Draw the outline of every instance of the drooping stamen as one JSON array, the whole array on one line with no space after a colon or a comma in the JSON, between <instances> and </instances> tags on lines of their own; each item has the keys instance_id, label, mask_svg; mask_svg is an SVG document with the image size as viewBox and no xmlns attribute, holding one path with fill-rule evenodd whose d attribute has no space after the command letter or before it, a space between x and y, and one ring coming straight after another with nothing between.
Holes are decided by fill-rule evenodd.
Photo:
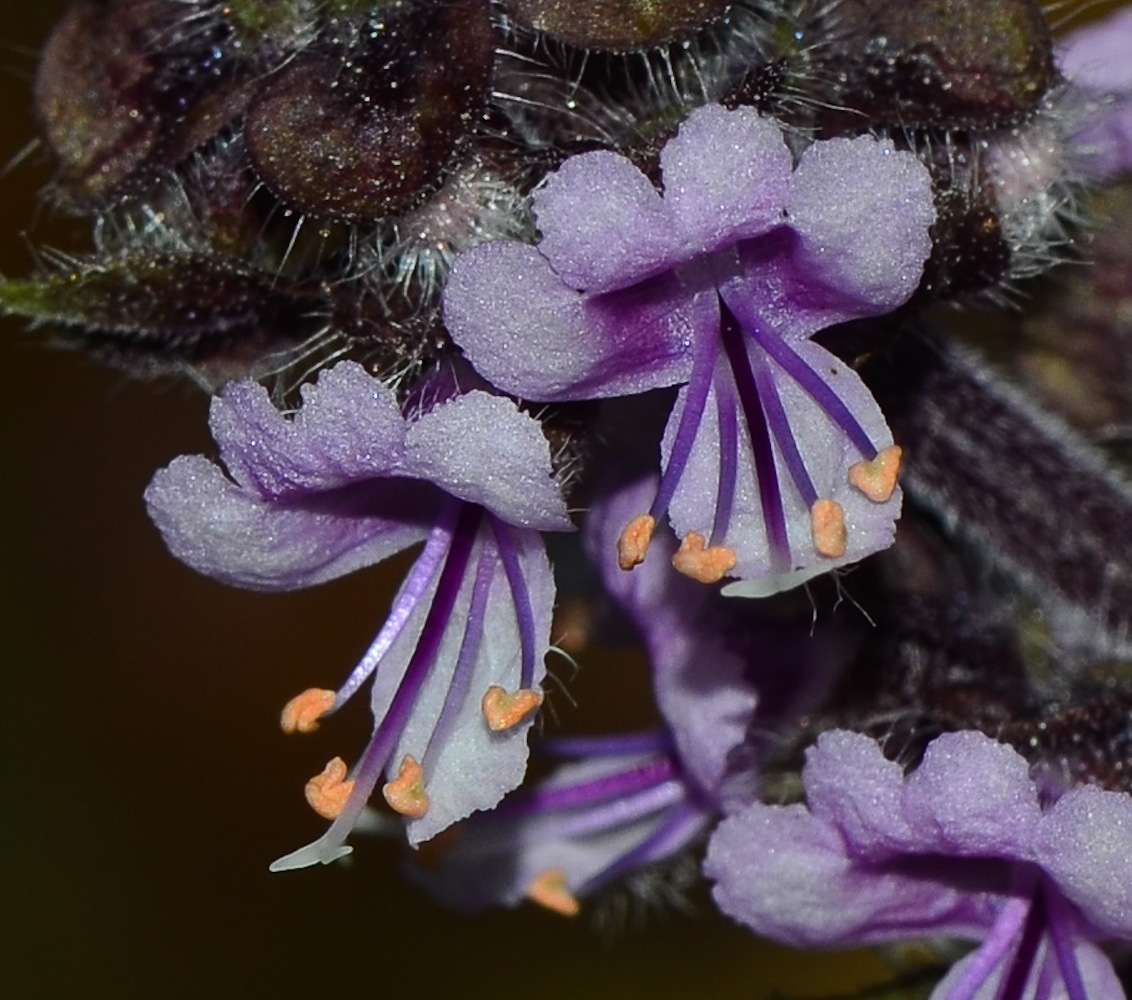
<instances>
[{"instance_id":1,"label":"drooping stamen","mask_svg":"<svg viewBox=\"0 0 1132 1000\"><path fill-rule=\"evenodd\" d=\"M746 357L750 362L766 420L795 486L807 507L811 507L818 501L818 494L798 448L797 441L772 377L765 363L751 359L749 352Z\"/></svg>"},{"instance_id":2,"label":"drooping stamen","mask_svg":"<svg viewBox=\"0 0 1132 1000\"><path fill-rule=\"evenodd\" d=\"M1006 900L987 936L972 957L963 974L947 996L946 1000L971 1000L1017 941L1021 940L1008 978L1013 979L1023 945L1034 921L1033 916L1036 909L1030 894L1013 896ZM1021 992L1013 993L1005 992L1004 996L1021 996ZM1040 920L1037 925L1038 937L1041 929Z\"/></svg>"},{"instance_id":3,"label":"drooping stamen","mask_svg":"<svg viewBox=\"0 0 1132 1000\"><path fill-rule=\"evenodd\" d=\"M813 503L811 510L811 524L813 543L819 553L830 558L837 558L843 556L846 550L847 536L843 509L840 504L830 499L820 499Z\"/></svg>"},{"instance_id":4,"label":"drooping stamen","mask_svg":"<svg viewBox=\"0 0 1132 1000\"><path fill-rule=\"evenodd\" d=\"M685 802L652 833L629 851L622 855L604 869L589 878L583 886L579 887L578 894L583 896L626 873L672 855L686 846L702 834L709 827L712 818L709 813L690 802Z\"/></svg>"},{"instance_id":5,"label":"drooping stamen","mask_svg":"<svg viewBox=\"0 0 1132 1000\"><path fill-rule=\"evenodd\" d=\"M407 576L396 601L378 634L346 681L337 692L335 706L339 707L347 701L371 675L398 637L450 550L456 523L466 505L459 502L442 504L424 547Z\"/></svg>"},{"instance_id":6,"label":"drooping stamen","mask_svg":"<svg viewBox=\"0 0 1132 1000\"><path fill-rule=\"evenodd\" d=\"M388 804L397 812L413 819L418 819L426 814L429 806L429 799L424 787L423 770L417 760L411 755L406 754L401 762L398 778L388 782L383 787L383 796Z\"/></svg>"},{"instance_id":7,"label":"drooping stamen","mask_svg":"<svg viewBox=\"0 0 1132 1000\"><path fill-rule=\"evenodd\" d=\"M541 693L529 688L522 688L512 694L502 687L493 684L485 693L481 703L481 708L490 729L495 732L503 732L516 726L532 712L541 705L543 698Z\"/></svg>"},{"instance_id":8,"label":"drooping stamen","mask_svg":"<svg viewBox=\"0 0 1132 1000\"><path fill-rule=\"evenodd\" d=\"M646 732L609 736L594 736L560 737L542 739L532 748L537 752L555 757L568 758L631 756L667 753L673 749L672 739L662 731Z\"/></svg>"},{"instance_id":9,"label":"drooping stamen","mask_svg":"<svg viewBox=\"0 0 1132 1000\"><path fill-rule=\"evenodd\" d=\"M717 378L715 382L719 438L719 472L715 510L710 538L710 548L721 546L728 530L735 497L738 466L738 416L736 403L730 382L724 378Z\"/></svg>"},{"instance_id":10,"label":"drooping stamen","mask_svg":"<svg viewBox=\"0 0 1132 1000\"><path fill-rule=\"evenodd\" d=\"M371 795L411 713L445 635L467 567L482 515L482 509L475 505L461 503L455 526L451 533L451 541L421 633L397 690L384 717L379 724L356 767L352 792L345 806L327 831L317 841L277 860L270 867L272 871L284 871L320 863L329 863L351 851L344 843Z\"/></svg>"},{"instance_id":11,"label":"drooping stamen","mask_svg":"<svg viewBox=\"0 0 1132 1000\"><path fill-rule=\"evenodd\" d=\"M1070 925L1074 918L1072 912L1065 904L1058 890L1054 886L1044 884L1041 893L1045 908L1047 924L1058 966L1070 1000L1089 1000L1073 948L1073 933Z\"/></svg>"},{"instance_id":12,"label":"drooping stamen","mask_svg":"<svg viewBox=\"0 0 1132 1000\"><path fill-rule=\"evenodd\" d=\"M720 581L737 563L736 553L730 548L723 546L706 546L702 535L691 531L684 537L678 550L672 555L672 564L677 571L701 583L712 584Z\"/></svg>"},{"instance_id":13,"label":"drooping stamen","mask_svg":"<svg viewBox=\"0 0 1132 1000\"><path fill-rule=\"evenodd\" d=\"M497 565L497 554L489 544L485 531L480 533L482 544L463 637L443 707L431 735L423 758L424 766L430 772L467 697L481 645L488 603Z\"/></svg>"},{"instance_id":14,"label":"drooping stamen","mask_svg":"<svg viewBox=\"0 0 1132 1000\"><path fill-rule=\"evenodd\" d=\"M285 733L309 733L319 729L319 720L333 709L336 699L336 692L324 689L310 688L290 700L282 710L280 724Z\"/></svg>"},{"instance_id":15,"label":"drooping stamen","mask_svg":"<svg viewBox=\"0 0 1132 1000\"><path fill-rule=\"evenodd\" d=\"M488 516L511 591L520 640L521 654L520 689L530 689L533 685L537 654L535 621L531 597L522 568L519 556L519 549L512 532L503 522L493 516Z\"/></svg>"},{"instance_id":16,"label":"drooping stamen","mask_svg":"<svg viewBox=\"0 0 1132 1000\"><path fill-rule=\"evenodd\" d=\"M717 347L711 337L695 337L692 374L685 390L684 405L667 464L664 468L658 490L649 511L654 520L660 520L667 511L691 454L712 384L717 360Z\"/></svg>"},{"instance_id":17,"label":"drooping stamen","mask_svg":"<svg viewBox=\"0 0 1132 1000\"><path fill-rule=\"evenodd\" d=\"M340 815L354 787L354 782L346 779L348 767L342 758L336 757L329 761L322 772L309 780L305 787L305 797L312 809L325 819L334 819Z\"/></svg>"},{"instance_id":18,"label":"drooping stamen","mask_svg":"<svg viewBox=\"0 0 1132 1000\"><path fill-rule=\"evenodd\" d=\"M643 562L656 527L656 519L647 513L632 519L622 532L617 543L619 567L626 572Z\"/></svg>"},{"instance_id":19,"label":"drooping stamen","mask_svg":"<svg viewBox=\"0 0 1132 1000\"><path fill-rule=\"evenodd\" d=\"M744 340L738 322L726 303L721 300L721 339L729 364L750 439L764 522L766 528L772 565L779 571L789 569L790 555L785 513L770 434Z\"/></svg>"},{"instance_id":20,"label":"drooping stamen","mask_svg":"<svg viewBox=\"0 0 1132 1000\"><path fill-rule=\"evenodd\" d=\"M903 453L901 446L893 445L880 450L874 459L853 464L848 471L849 483L875 503L883 503L890 499L895 490Z\"/></svg>"},{"instance_id":21,"label":"drooping stamen","mask_svg":"<svg viewBox=\"0 0 1132 1000\"><path fill-rule=\"evenodd\" d=\"M580 911L580 902L567 888L565 871L560 868L552 868L541 873L533 879L526 891L526 895L534 902L563 916L576 916Z\"/></svg>"},{"instance_id":22,"label":"drooping stamen","mask_svg":"<svg viewBox=\"0 0 1132 1000\"><path fill-rule=\"evenodd\" d=\"M743 327L768 356L776 362L829 416L842 430L866 460L873 460L879 451L868 434L840 397L783 338L771 331L766 330L756 316L736 300L734 304L736 313L742 317Z\"/></svg>"}]
</instances>

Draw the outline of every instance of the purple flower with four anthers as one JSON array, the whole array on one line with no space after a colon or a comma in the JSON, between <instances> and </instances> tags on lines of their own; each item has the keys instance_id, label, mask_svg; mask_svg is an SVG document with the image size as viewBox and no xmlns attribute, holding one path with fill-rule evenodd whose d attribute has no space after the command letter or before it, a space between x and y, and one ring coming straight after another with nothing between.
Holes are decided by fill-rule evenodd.
<instances>
[{"instance_id":1,"label":"purple flower with four anthers","mask_svg":"<svg viewBox=\"0 0 1132 1000\"><path fill-rule=\"evenodd\" d=\"M1053 781L1035 781L1027 762L1011 748L974 730L942 735L929 744L921 764L906 777L899 764L886 760L876 742L855 732L833 731L823 734L808 753L803 775L808 803L786 806L752 805L725 820L713 835L705 865L720 909L767 937L802 947L843 947L925 935L948 935L982 942L947 974L932 994L933 1000L1122 1000L1124 994L1098 941L1132 939L1132 797L1084 785L1057 796Z\"/></svg>"},{"instance_id":2,"label":"purple flower with four anthers","mask_svg":"<svg viewBox=\"0 0 1132 1000\"><path fill-rule=\"evenodd\" d=\"M210 421L227 474L203 456L181 457L157 474L145 494L151 514L172 552L193 568L228 583L264 590L285 590L313 585L380 561L417 542L425 543L376 639L338 692L313 689L293 700L284 712L284 728L307 732L328 712L339 707L373 674L374 735L350 777L338 758L307 787L312 806L335 822L321 839L275 863L278 870L331 861L350 851L343 843L385 770L385 799L408 818L407 837L416 844L476 810L492 807L523 778L527 757L526 732L541 694L554 594L553 580L539 532L573 528L551 469L549 447L537 422L507 400L478 390L443 401L413 419L404 418L391 392L354 363L342 363L303 388L303 404L293 417L283 416L255 382L236 382L214 401Z\"/></svg>"},{"instance_id":3,"label":"purple flower with four anthers","mask_svg":"<svg viewBox=\"0 0 1132 1000\"><path fill-rule=\"evenodd\" d=\"M912 295L932 245L927 230L934 218L929 174L914 156L870 137L814 142L795 164L779 126L749 110L707 106L694 111L661 153L664 195L626 158L604 150L571 157L533 196L541 240L537 247L502 240L485 244L458 257L445 293L445 320L453 337L479 372L506 392L543 402L611 397L682 384L662 445L662 479L648 511L633 519L620 537L620 560L627 569L643 559L656 521L666 513L682 539L676 566L704 582L737 576L731 592L757 596L781 589L890 545L901 497L894 484L900 457L879 409L854 371L809 338L835 323L891 311Z\"/></svg>"}]
</instances>

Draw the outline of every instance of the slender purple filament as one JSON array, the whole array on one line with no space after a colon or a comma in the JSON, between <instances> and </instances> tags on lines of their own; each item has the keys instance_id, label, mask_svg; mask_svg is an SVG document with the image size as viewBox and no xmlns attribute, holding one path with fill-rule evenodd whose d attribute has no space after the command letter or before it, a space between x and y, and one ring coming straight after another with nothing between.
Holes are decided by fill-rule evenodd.
<instances>
[{"instance_id":1,"label":"slender purple filament","mask_svg":"<svg viewBox=\"0 0 1132 1000\"><path fill-rule=\"evenodd\" d=\"M728 529L734 502L738 467L738 416L736 402L729 382L722 378L716 378L716 396L719 433L719 472L714 520L709 545L713 546L722 545Z\"/></svg>"},{"instance_id":2,"label":"slender purple filament","mask_svg":"<svg viewBox=\"0 0 1132 1000\"><path fill-rule=\"evenodd\" d=\"M482 641L489 597L497 565L497 553L486 544L485 533L481 532L483 538L462 642L443 707L431 735L421 764L426 776L431 772L436 757L442 749L454 722L463 707L467 697Z\"/></svg>"},{"instance_id":3,"label":"slender purple filament","mask_svg":"<svg viewBox=\"0 0 1132 1000\"><path fill-rule=\"evenodd\" d=\"M793 481L807 507L812 507L819 497L806 467L777 389L765 363L754 362L752 369L767 422Z\"/></svg>"},{"instance_id":4,"label":"slender purple filament","mask_svg":"<svg viewBox=\"0 0 1132 1000\"><path fill-rule=\"evenodd\" d=\"M738 321L727 305L721 300L721 338L732 373L750 438L764 521L767 531L772 562L779 569L787 569L789 562L789 546L785 514L772 445L766 419Z\"/></svg>"},{"instance_id":5,"label":"slender purple filament","mask_svg":"<svg viewBox=\"0 0 1132 1000\"><path fill-rule=\"evenodd\" d=\"M528 794L507 800L498 807L495 815L508 817L577 808L618 799L669 780L676 776L676 766L670 757L660 757L631 768L576 784L534 789Z\"/></svg>"},{"instance_id":6,"label":"slender purple filament","mask_svg":"<svg viewBox=\"0 0 1132 1000\"><path fill-rule=\"evenodd\" d=\"M352 775L355 783L345 807L321 839L324 844L344 841L369 798L402 732L422 687L432 668L464 578L482 512L478 505L462 504L451 542L422 631L399 686L386 713L362 755Z\"/></svg>"},{"instance_id":7,"label":"slender purple filament","mask_svg":"<svg viewBox=\"0 0 1132 1000\"><path fill-rule=\"evenodd\" d=\"M1073 918L1056 888L1047 885L1043 894L1049 931L1058 965L1070 1000L1088 1000L1080 970L1074 954L1071 929L1069 925Z\"/></svg>"},{"instance_id":8,"label":"slender purple filament","mask_svg":"<svg viewBox=\"0 0 1132 1000\"><path fill-rule=\"evenodd\" d=\"M510 587L520 640L521 656L520 689L529 689L533 686L536 663L536 630L531 598L519 557L519 549L511 529L496 517L488 515L505 573Z\"/></svg>"},{"instance_id":9,"label":"slender purple filament","mask_svg":"<svg viewBox=\"0 0 1132 1000\"><path fill-rule=\"evenodd\" d=\"M1022 934L1023 942L1038 908L1034 906L1032 897L1027 896L1013 896L1007 899L988 935L972 957L963 974L948 995L947 1000L971 1000ZM1021 945L1009 975L1013 977L1021 949ZM1007 996L1022 996L1008 993L1001 996L1001 1000L1006 1000ZM1040 932L1040 912L1038 928Z\"/></svg>"},{"instance_id":10,"label":"slender purple filament","mask_svg":"<svg viewBox=\"0 0 1132 1000\"><path fill-rule=\"evenodd\" d=\"M438 570L452 542L452 535L462 504L455 502L442 504L435 524L403 585L396 601L377 636L336 695L335 710L347 701L374 671L410 618L411 614Z\"/></svg>"},{"instance_id":11,"label":"slender purple filament","mask_svg":"<svg viewBox=\"0 0 1132 1000\"><path fill-rule=\"evenodd\" d=\"M565 737L540 740L535 749L550 756L565 758L606 757L638 755L648 753L663 753L672 750L672 740L667 734L659 731L610 736L597 736Z\"/></svg>"}]
</instances>

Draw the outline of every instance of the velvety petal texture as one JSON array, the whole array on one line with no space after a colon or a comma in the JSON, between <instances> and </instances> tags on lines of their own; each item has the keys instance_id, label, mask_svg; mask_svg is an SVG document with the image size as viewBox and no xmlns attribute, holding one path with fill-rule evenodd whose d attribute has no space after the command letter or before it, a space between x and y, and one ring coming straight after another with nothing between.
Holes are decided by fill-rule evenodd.
<instances>
[{"instance_id":1,"label":"velvety petal texture","mask_svg":"<svg viewBox=\"0 0 1132 1000\"><path fill-rule=\"evenodd\" d=\"M873 740L858 734L835 731L823 734L808 754L803 777L809 804L780 807L757 803L727 819L713 835L705 865L721 909L767 936L794 944L838 946L933 933L985 939L977 952L954 968L932 997L992 997L1007 972L1027 984L1024 996L1119 997L1110 964L1090 941L1132 939L1129 862L1132 851L1132 798L1086 786L1071 790L1046 807L1024 759L1011 748L975 731L944 734L929 744L919 767L906 777ZM1037 946L1023 944L1023 925L1038 929ZM1096 986L1082 994L1072 984L1079 980Z\"/></svg>"}]
</instances>

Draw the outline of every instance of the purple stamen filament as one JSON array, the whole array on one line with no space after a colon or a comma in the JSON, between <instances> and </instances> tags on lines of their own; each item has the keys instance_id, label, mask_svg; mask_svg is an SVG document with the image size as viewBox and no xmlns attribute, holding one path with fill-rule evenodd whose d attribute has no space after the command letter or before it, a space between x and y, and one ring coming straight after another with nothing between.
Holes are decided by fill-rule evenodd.
<instances>
[{"instance_id":1,"label":"purple stamen filament","mask_svg":"<svg viewBox=\"0 0 1132 1000\"><path fill-rule=\"evenodd\" d=\"M1007 979L1012 981L1034 920L1036 908L1032 896L1011 896L1007 899L988 935L975 953L960 979L948 995L947 1000L971 1000L999 964L1015 942L1022 938L1011 969ZM1034 954L1031 949L1024 973L1028 970ZM1001 998L1022 995L1005 992ZM1040 913L1038 913L1037 929L1040 937ZM1036 949L1037 937L1032 948Z\"/></svg>"},{"instance_id":2,"label":"purple stamen filament","mask_svg":"<svg viewBox=\"0 0 1132 1000\"><path fill-rule=\"evenodd\" d=\"M401 632L448 552L452 541L452 534L462 506L459 502L444 504L420 554L415 561L396 601L378 634L336 695L335 709L341 707L360 687L373 672Z\"/></svg>"},{"instance_id":3,"label":"purple stamen filament","mask_svg":"<svg viewBox=\"0 0 1132 1000\"><path fill-rule=\"evenodd\" d=\"M789 561L789 547L784 507L766 417L738 321L727 305L721 300L721 339L732 373L751 443L760 498L772 559L779 569L787 569Z\"/></svg>"},{"instance_id":4,"label":"purple stamen filament","mask_svg":"<svg viewBox=\"0 0 1132 1000\"><path fill-rule=\"evenodd\" d=\"M735 493L738 462L738 417L736 404L730 385L723 379L716 379L716 397L719 432L719 474L715 512L709 546L722 545L729 526Z\"/></svg>"},{"instance_id":5,"label":"purple stamen filament","mask_svg":"<svg viewBox=\"0 0 1132 1000\"><path fill-rule=\"evenodd\" d=\"M520 689L530 689L533 685L536 666L536 656L535 623L530 592L527 586L520 561L518 548L511 530L494 516L490 516L489 520L512 595L512 603L515 611L520 641L521 657Z\"/></svg>"},{"instance_id":6,"label":"purple stamen filament","mask_svg":"<svg viewBox=\"0 0 1132 1000\"><path fill-rule=\"evenodd\" d=\"M488 546L485 537L481 548L463 638L442 711L433 730L421 764L427 778L468 695L472 676L481 645L488 602L497 564L497 553ZM481 532L482 539L487 532Z\"/></svg>"},{"instance_id":7,"label":"purple stamen filament","mask_svg":"<svg viewBox=\"0 0 1132 1000\"><path fill-rule=\"evenodd\" d=\"M747 309L741 295L722 291L728 308L733 309L746 332L770 358L780 366L829 416L842 430L866 460L873 460L879 451L867 433L838 395L782 337L765 328L753 311Z\"/></svg>"},{"instance_id":8,"label":"purple stamen filament","mask_svg":"<svg viewBox=\"0 0 1132 1000\"><path fill-rule=\"evenodd\" d=\"M536 789L527 794L507 800L498 807L494 815L502 818L578 808L618 799L669 781L676 776L676 766L669 757L660 757L627 769L576 784Z\"/></svg>"},{"instance_id":9,"label":"purple stamen filament","mask_svg":"<svg viewBox=\"0 0 1132 1000\"><path fill-rule=\"evenodd\" d=\"M664 732L645 732L618 736L566 737L540 740L535 748L539 752L555 757L564 758L631 756L649 753L654 754L669 752L672 748L672 740Z\"/></svg>"},{"instance_id":10,"label":"purple stamen filament","mask_svg":"<svg viewBox=\"0 0 1132 1000\"><path fill-rule=\"evenodd\" d=\"M278 861L272 866L275 871L333 858L335 848L340 846L353 828L372 793L401 735L438 652L465 576L483 510L476 505L461 504L451 541L421 633L394 697L353 772L354 785L344 809L318 841Z\"/></svg>"},{"instance_id":11,"label":"purple stamen filament","mask_svg":"<svg viewBox=\"0 0 1132 1000\"><path fill-rule=\"evenodd\" d=\"M1073 950L1071 929L1069 925L1073 918L1056 888L1046 885L1042 894L1046 912L1049 931L1058 966L1070 1000L1088 1000L1078 964Z\"/></svg>"}]
</instances>

